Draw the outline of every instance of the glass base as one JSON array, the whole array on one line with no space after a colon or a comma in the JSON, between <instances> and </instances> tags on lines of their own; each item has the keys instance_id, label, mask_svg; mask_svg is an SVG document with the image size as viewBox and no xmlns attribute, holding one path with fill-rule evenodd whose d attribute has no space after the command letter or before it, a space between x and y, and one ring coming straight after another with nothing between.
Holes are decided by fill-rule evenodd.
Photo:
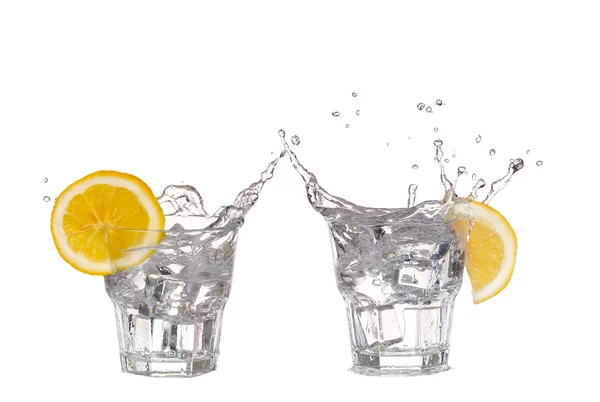
<instances>
[{"instance_id":1,"label":"glass base","mask_svg":"<svg viewBox=\"0 0 600 402\"><path fill-rule=\"evenodd\" d=\"M121 354L121 361L122 371L134 374L155 377L189 377L198 376L216 370L217 356L210 357L182 359L176 358L151 358L129 354Z\"/></svg>"},{"instance_id":2,"label":"glass base","mask_svg":"<svg viewBox=\"0 0 600 402\"><path fill-rule=\"evenodd\" d=\"M377 354L361 351L354 351L353 356L353 364L352 371L362 375L379 376L408 376L434 374L449 370L448 359L448 350L441 349L435 349L431 350L423 350Z\"/></svg>"}]
</instances>

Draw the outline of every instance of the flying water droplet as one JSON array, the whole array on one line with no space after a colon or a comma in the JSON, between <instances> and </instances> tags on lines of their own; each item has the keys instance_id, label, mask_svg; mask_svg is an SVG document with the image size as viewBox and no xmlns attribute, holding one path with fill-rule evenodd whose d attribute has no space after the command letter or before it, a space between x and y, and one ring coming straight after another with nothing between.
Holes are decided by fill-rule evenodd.
<instances>
[{"instance_id":1,"label":"flying water droplet","mask_svg":"<svg viewBox=\"0 0 600 402\"><path fill-rule=\"evenodd\" d=\"M374 279L372 282L373 285L376 286L381 286L382 283L380 279Z\"/></svg>"},{"instance_id":2,"label":"flying water droplet","mask_svg":"<svg viewBox=\"0 0 600 402\"><path fill-rule=\"evenodd\" d=\"M490 149L489 153L492 157L493 156L496 154L496 150L492 148L493 149Z\"/></svg>"},{"instance_id":3,"label":"flying water droplet","mask_svg":"<svg viewBox=\"0 0 600 402\"><path fill-rule=\"evenodd\" d=\"M458 167L458 171L457 169L459 175L461 175L465 173L466 173L466 167L462 166Z\"/></svg>"},{"instance_id":4,"label":"flying water droplet","mask_svg":"<svg viewBox=\"0 0 600 402\"><path fill-rule=\"evenodd\" d=\"M408 140L411 140L412 138L413 137L408 137Z\"/></svg>"},{"instance_id":5,"label":"flying water droplet","mask_svg":"<svg viewBox=\"0 0 600 402\"><path fill-rule=\"evenodd\" d=\"M270 154L273 155L274 155L274 151L271 151Z\"/></svg>"},{"instance_id":6,"label":"flying water droplet","mask_svg":"<svg viewBox=\"0 0 600 402\"><path fill-rule=\"evenodd\" d=\"M348 128L350 127L350 124L346 124L345 127Z\"/></svg>"},{"instance_id":7,"label":"flying water droplet","mask_svg":"<svg viewBox=\"0 0 600 402\"><path fill-rule=\"evenodd\" d=\"M528 150L527 149L526 154L530 154L530 150Z\"/></svg>"},{"instance_id":8,"label":"flying water droplet","mask_svg":"<svg viewBox=\"0 0 600 402\"><path fill-rule=\"evenodd\" d=\"M409 191L408 208L414 207L413 206L415 205L416 197L416 192L418 187L417 184L412 184L409 186L408 193Z\"/></svg>"},{"instance_id":9,"label":"flying water droplet","mask_svg":"<svg viewBox=\"0 0 600 402\"><path fill-rule=\"evenodd\" d=\"M425 104L423 103L419 103L417 106L418 110L423 110L425 108Z\"/></svg>"},{"instance_id":10,"label":"flying water droplet","mask_svg":"<svg viewBox=\"0 0 600 402\"><path fill-rule=\"evenodd\" d=\"M433 111L431 107L429 106L425 109L427 113L432 113Z\"/></svg>"},{"instance_id":11,"label":"flying water droplet","mask_svg":"<svg viewBox=\"0 0 600 402\"><path fill-rule=\"evenodd\" d=\"M291 137L291 140L292 144L296 146L300 144L300 138L296 135L295 135Z\"/></svg>"},{"instance_id":12,"label":"flying water droplet","mask_svg":"<svg viewBox=\"0 0 600 402\"><path fill-rule=\"evenodd\" d=\"M285 134L286 134L284 130L282 129L281 128L278 132L278 133L281 138L285 138Z\"/></svg>"},{"instance_id":13,"label":"flying water droplet","mask_svg":"<svg viewBox=\"0 0 600 402\"><path fill-rule=\"evenodd\" d=\"M336 117L340 116L340 112L338 111L334 111L333 113L332 111L332 116Z\"/></svg>"},{"instance_id":14,"label":"flying water droplet","mask_svg":"<svg viewBox=\"0 0 600 402\"><path fill-rule=\"evenodd\" d=\"M437 147L441 147L443 145L443 141L439 139L435 140L434 141L434 145Z\"/></svg>"},{"instance_id":15,"label":"flying water droplet","mask_svg":"<svg viewBox=\"0 0 600 402\"><path fill-rule=\"evenodd\" d=\"M481 135L478 135L476 138L476 143L480 143L482 139Z\"/></svg>"},{"instance_id":16,"label":"flying water droplet","mask_svg":"<svg viewBox=\"0 0 600 402\"><path fill-rule=\"evenodd\" d=\"M436 127L432 130L435 132L439 131L438 130L438 128Z\"/></svg>"},{"instance_id":17,"label":"flying water droplet","mask_svg":"<svg viewBox=\"0 0 600 402\"><path fill-rule=\"evenodd\" d=\"M360 110L356 110L356 115L360 115L361 111L360 113Z\"/></svg>"},{"instance_id":18,"label":"flying water droplet","mask_svg":"<svg viewBox=\"0 0 600 402\"><path fill-rule=\"evenodd\" d=\"M473 200L477 198L477 194L478 190L484 187L485 187L486 184L484 180L483 179L479 179L476 183L468 197L469 200Z\"/></svg>"},{"instance_id":19,"label":"flying water droplet","mask_svg":"<svg viewBox=\"0 0 600 402\"><path fill-rule=\"evenodd\" d=\"M357 97L358 94L356 92L352 92L352 97Z\"/></svg>"},{"instance_id":20,"label":"flying water droplet","mask_svg":"<svg viewBox=\"0 0 600 402\"><path fill-rule=\"evenodd\" d=\"M473 173L472 176L472 180L476 180L477 177L475 173Z\"/></svg>"},{"instance_id":21,"label":"flying water droplet","mask_svg":"<svg viewBox=\"0 0 600 402\"><path fill-rule=\"evenodd\" d=\"M43 181L45 183L49 182L48 181L48 178L44 178Z\"/></svg>"},{"instance_id":22,"label":"flying water droplet","mask_svg":"<svg viewBox=\"0 0 600 402\"><path fill-rule=\"evenodd\" d=\"M389 142L386 142L386 146L389 146Z\"/></svg>"},{"instance_id":23,"label":"flying water droplet","mask_svg":"<svg viewBox=\"0 0 600 402\"><path fill-rule=\"evenodd\" d=\"M542 160L538 160L536 163L537 166L541 166L543 165L543 161Z\"/></svg>"},{"instance_id":24,"label":"flying water droplet","mask_svg":"<svg viewBox=\"0 0 600 402\"><path fill-rule=\"evenodd\" d=\"M445 163L449 163L449 159L445 158L447 159L444 159L444 161Z\"/></svg>"},{"instance_id":25,"label":"flying water droplet","mask_svg":"<svg viewBox=\"0 0 600 402\"><path fill-rule=\"evenodd\" d=\"M44 196L43 199L44 202L48 202L52 199L48 196Z\"/></svg>"},{"instance_id":26,"label":"flying water droplet","mask_svg":"<svg viewBox=\"0 0 600 402\"><path fill-rule=\"evenodd\" d=\"M436 103L437 106L441 106L443 103L441 99L437 99L435 103Z\"/></svg>"},{"instance_id":27,"label":"flying water droplet","mask_svg":"<svg viewBox=\"0 0 600 402\"><path fill-rule=\"evenodd\" d=\"M511 162L510 162L508 171L506 175L500 179L492 183L491 187L486 197L482 202L486 204L489 204L494 196L504 188L505 188L508 183L513 175L524 167L524 163L522 159L518 158Z\"/></svg>"},{"instance_id":28,"label":"flying water droplet","mask_svg":"<svg viewBox=\"0 0 600 402\"><path fill-rule=\"evenodd\" d=\"M414 170L418 169L419 166L417 164L413 164L415 165L412 165L412 169L416 169Z\"/></svg>"}]
</instances>

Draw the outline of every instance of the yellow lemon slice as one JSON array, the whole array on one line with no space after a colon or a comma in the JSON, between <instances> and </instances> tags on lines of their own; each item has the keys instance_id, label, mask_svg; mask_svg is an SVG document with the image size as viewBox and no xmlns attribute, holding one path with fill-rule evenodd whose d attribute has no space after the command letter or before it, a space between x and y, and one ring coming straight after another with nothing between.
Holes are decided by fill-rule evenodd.
<instances>
[{"instance_id":1,"label":"yellow lemon slice","mask_svg":"<svg viewBox=\"0 0 600 402\"><path fill-rule=\"evenodd\" d=\"M507 286L511 278L516 263L517 245L517 240L515 232L504 216L496 210L485 204L475 201L455 204L452 214L456 216L466 216L471 222L471 227L466 248L466 267L471 283L474 303L478 304L498 294ZM466 220L458 221L453 223L459 232L463 232Z\"/></svg>"},{"instance_id":2,"label":"yellow lemon slice","mask_svg":"<svg viewBox=\"0 0 600 402\"><path fill-rule=\"evenodd\" d=\"M63 259L79 271L94 275L106 275L138 265L152 255L154 249L142 248L135 251L124 251L132 248L158 245L162 239L165 220L161 207L148 186L141 180L133 175L112 171L99 171L86 176L67 187L56 200L51 217L51 231L56 248ZM136 230L119 230L128 228Z\"/></svg>"}]
</instances>

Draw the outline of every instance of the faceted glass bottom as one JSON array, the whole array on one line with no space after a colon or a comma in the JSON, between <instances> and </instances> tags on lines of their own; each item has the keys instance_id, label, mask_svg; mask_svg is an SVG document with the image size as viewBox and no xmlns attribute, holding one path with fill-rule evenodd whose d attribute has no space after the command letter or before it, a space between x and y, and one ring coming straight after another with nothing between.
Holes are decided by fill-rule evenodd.
<instances>
[{"instance_id":1,"label":"faceted glass bottom","mask_svg":"<svg viewBox=\"0 0 600 402\"><path fill-rule=\"evenodd\" d=\"M432 349L409 353L397 352L377 355L360 351L353 351L353 365L352 370L359 374L377 376L408 376L433 374L446 371L450 368L448 365L448 350L442 349Z\"/></svg>"},{"instance_id":2,"label":"faceted glass bottom","mask_svg":"<svg viewBox=\"0 0 600 402\"><path fill-rule=\"evenodd\" d=\"M149 358L132 354L121 354L121 364L123 372L154 377L192 377L208 373L216 369L217 356L193 359L193 358L186 359L172 358Z\"/></svg>"}]
</instances>

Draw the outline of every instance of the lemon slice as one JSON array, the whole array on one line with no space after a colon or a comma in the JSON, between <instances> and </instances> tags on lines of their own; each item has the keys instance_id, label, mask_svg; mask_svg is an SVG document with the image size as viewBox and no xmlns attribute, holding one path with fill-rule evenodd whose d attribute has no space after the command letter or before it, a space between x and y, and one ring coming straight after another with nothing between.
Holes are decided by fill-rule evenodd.
<instances>
[{"instance_id":1,"label":"lemon slice","mask_svg":"<svg viewBox=\"0 0 600 402\"><path fill-rule=\"evenodd\" d=\"M76 269L85 273L95 275L107 275L139 264L151 256L154 250L145 248L134 251L123 251L137 247L157 246L162 239L165 219L161 207L148 186L141 180L133 175L112 171L99 171L86 176L67 187L56 200L51 217L51 231L56 248L62 258ZM125 228L138 230L119 230Z\"/></svg>"},{"instance_id":2,"label":"lemon slice","mask_svg":"<svg viewBox=\"0 0 600 402\"><path fill-rule=\"evenodd\" d=\"M453 214L466 217L472 222L466 248L466 267L471 283L474 303L479 304L500 293L508 284L512 276L516 261L517 247L517 240L515 232L504 216L496 210L485 204L475 201L465 203L458 203L454 205ZM453 224L463 230L466 220L459 220Z\"/></svg>"}]
</instances>

